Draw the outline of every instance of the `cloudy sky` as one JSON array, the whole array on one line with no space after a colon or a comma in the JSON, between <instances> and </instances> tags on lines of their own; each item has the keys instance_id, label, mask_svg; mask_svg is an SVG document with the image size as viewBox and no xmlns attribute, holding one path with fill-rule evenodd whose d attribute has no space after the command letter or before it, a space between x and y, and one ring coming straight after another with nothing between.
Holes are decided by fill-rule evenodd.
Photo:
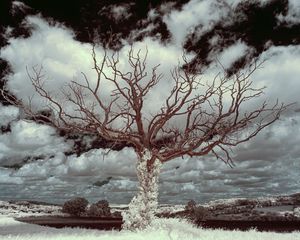
<instances>
[{"instance_id":1,"label":"cloudy sky","mask_svg":"<svg viewBox=\"0 0 300 240\"><path fill-rule=\"evenodd\" d=\"M233 169L211 156L196 158L185 157L173 160L163 166L160 181L160 203L184 203L190 199L202 202L220 198L264 196L299 192L300 178L300 35L300 2L296 0L242 0L122 1L72 1L71 5L57 0L31 0L15 1L3 0L0 4L0 42L1 46L0 59L1 74L0 87L5 87L19 98L25 99L34 93L26 72L26 67L43 66L46 75L48 90L55 91L73 79L80 79L81 72L86 73L89 78L93 79L91 52L93 43L97 44L96 51L99 57L103 52L103 46L108 44L110 51L119 51L121 61L125 60L130 44L136 49L148 49L148 63L150 67L160 63L159 71L165 76L160 87L153 92L150 99L161 99L168 91L168 73L179 61L183 52L185 52L193 69L203 72L203 79L212 79L221 69L221 64L229 75L247 68L253 59L264 61L263 66L253 74L252 79L257 86L266 86L265 94L262 99L272 103L278 98L280 102L296 103L281 116L280 120L262 132L254 139L234 149L233 156L236 165ZM0 199L32 199L53 202L62 202L74 196L84 196L92 201L105 198L114 203L128 203L137 190L135 170L136 157L134 151L128 147L108 151L105 144L95 136L67 136L50 127L38 123L22 120L22 111L0 99ZM154 109L153 101L149 101L148 109ZM36 98L35 107L39 107L40 100ZM113 40L107 43L113 33ZM108 93L110 88L106 86Z\"/></svg>"}]
</instances>

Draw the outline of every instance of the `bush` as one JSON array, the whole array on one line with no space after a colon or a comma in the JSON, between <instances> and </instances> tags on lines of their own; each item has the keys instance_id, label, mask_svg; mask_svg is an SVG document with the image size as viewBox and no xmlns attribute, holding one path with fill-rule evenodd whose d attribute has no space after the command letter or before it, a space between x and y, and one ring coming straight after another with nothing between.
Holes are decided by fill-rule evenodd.
<instances>
[{"instance_id":1,"label":"bush","mask_svg":"<svg viewBox=\"0 0 300 240\"><path fill-rule=\"evenodd\" d=\"M65 202L62 208L62 212L67 213L74 216L79 216L83 213L84 213L88 204L88 201L84 198L78 197Z\"/></svg>"},{"instance_id":2,"label":"bush","mask_svg":"<svg viewBox=\"0 0 300 240\"><path fill-rule=\"evenodd\" d=\"M96 205L98 205L100 207L105 208L109 208L110 210L109 203L107 200L101 200L97 202Z\"/></svg>"},{"instance_id":3,"label":"bush","mask_svg":"<svg viewBox=\"0 0 300 240\"><path fill-rule=\"evenodd\" d=\"M197 222L205 220L209 214L209 212L205 207L201 206L197 206L195 201L194 200L190 200L185 207L185 210L188 211L188 219L189 217L192 221L197 223Z\"/></svg>"},{"instance_id":4,"label":"bush","mask_svg":"<svg viewBox=\"0 0 300 240\"><path fill-rule=\"evenodd\" d=\"M252 199L238 199L237 198L236 203L235 205L242 206L253 206L257 205L257 201Z\"/></svg>"},{"instance_id":5,"label":"bush","mask_svg":"<svg viewBox=\"0 0 300 240\"><path fill-rule=\"evenodd\" d=\"M205 220L208 217L209 213L209 212L205 207L201 206L197 206L199 207L195 207L193 212L192 213L191 217L197 222Z\"/></svg>"},{"instance_id":6,"label":"bush","mask_svg":"<svg viewBox=\"0 0 300 240\"><path fill-rule=\"evenodd\" d=\"M194 211L194 210L196 207L196 202L194 200L190 200L190 202L189 200L186 206L185 205L185 210L190 211Z\"/></svg>"},{"instance_id":7,"label":"bush","mask_svg":"<svg viewBox=\"0 0 300 240\"><path fill-rule=\"evenodd\" d=\"M300 193L296 193L298 194L293 194L292 196L294 204L295 205L300 205Z\"/></svg>"},{"instance_id":8,"label":"bush","mask_svg":"<svg viewBox=\"0 0 300 240\"><path fill-rule=\"evenodd\" d=\"M90 205L89 209L87 211L87 216L94 217L110 217L112 216L108 201L104 200L101 200L96 203Z\"/></svg>"}]
</instances>

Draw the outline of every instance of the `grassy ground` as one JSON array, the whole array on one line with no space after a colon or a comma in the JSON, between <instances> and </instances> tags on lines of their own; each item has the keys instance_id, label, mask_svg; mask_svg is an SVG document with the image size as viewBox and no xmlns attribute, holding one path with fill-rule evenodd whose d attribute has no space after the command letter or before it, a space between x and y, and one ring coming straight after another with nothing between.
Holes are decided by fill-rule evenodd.
<instances>
[{"instance_id":1,"label":"grassy ground","mask_svg":"<svg viewBox=\"0 0 300 240\"><path fill-rule=\"evenodd\" d=\"M181 221L177 219L162 219L158 220L150 227L147 230L134 232L124 231L104 231L75 228L67 228L59 229L40 226L31 224L23 223L16 221L11 217L3 215L0 218L0 240L49 240L94 240L149 240L177 240L181 239L188 240L230 240L234 239L239 240L300 240L300 232L284 233L263 232L259 232L252 230L246 232L238 231L210 230L201 229L197 228L185 221Z\"/></svg>"}]
</instances>

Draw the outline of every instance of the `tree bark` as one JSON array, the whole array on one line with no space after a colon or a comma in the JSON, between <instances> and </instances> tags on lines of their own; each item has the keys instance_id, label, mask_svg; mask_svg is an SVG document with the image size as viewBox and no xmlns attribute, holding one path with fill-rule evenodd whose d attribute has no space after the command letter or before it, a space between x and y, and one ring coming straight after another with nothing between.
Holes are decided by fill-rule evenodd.
<instances>
[{"instance_id":1,"label":"tree bark","mask_svg":"<svg viewBox=\"0 0 300 240\"><path fill-rule=\"evenodd\" d=\"M158 183L159 175L162 163L157 159L154 160L150 167L146 165L153 159L149 150L144 150L140 157L138 159L136 168L137 170L137 175L139 183L139 187L137 195L130 201L128 211L122 214L123 220L123 229L132 230L140 229L144 229L151 224L151 223L155 218L155 213L157 209L158 205Z\"/></svg>"}]
</instances>

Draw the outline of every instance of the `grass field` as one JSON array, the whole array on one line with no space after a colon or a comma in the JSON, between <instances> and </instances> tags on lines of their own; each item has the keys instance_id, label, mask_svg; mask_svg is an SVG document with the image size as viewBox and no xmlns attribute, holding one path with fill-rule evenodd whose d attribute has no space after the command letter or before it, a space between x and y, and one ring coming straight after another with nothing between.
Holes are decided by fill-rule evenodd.
<instances>
[{"instance_id":1,"label":"grass field","mask_svg":"<svg viewBox=\"0 0 300 240\"><path fill-rule=\"evenodd\" d=\"M177 219L161 219L156 221L153 226L148 228L147 230L135 232L123 231L104 231L75 228L67 228L59 229L40 226L32 224L22 223L15 220L11 217L3 215L0 215L0 240L46 240L82 240L129 240L178 240L182 239L187 240L233 240L231 239L240 240L300 240L300 232L285 233L263 232L258 232L255 230L251 230L246 232L238 231L210 230L200 229L185 221L181 221Z\"/></svg>"}]
</instances>

